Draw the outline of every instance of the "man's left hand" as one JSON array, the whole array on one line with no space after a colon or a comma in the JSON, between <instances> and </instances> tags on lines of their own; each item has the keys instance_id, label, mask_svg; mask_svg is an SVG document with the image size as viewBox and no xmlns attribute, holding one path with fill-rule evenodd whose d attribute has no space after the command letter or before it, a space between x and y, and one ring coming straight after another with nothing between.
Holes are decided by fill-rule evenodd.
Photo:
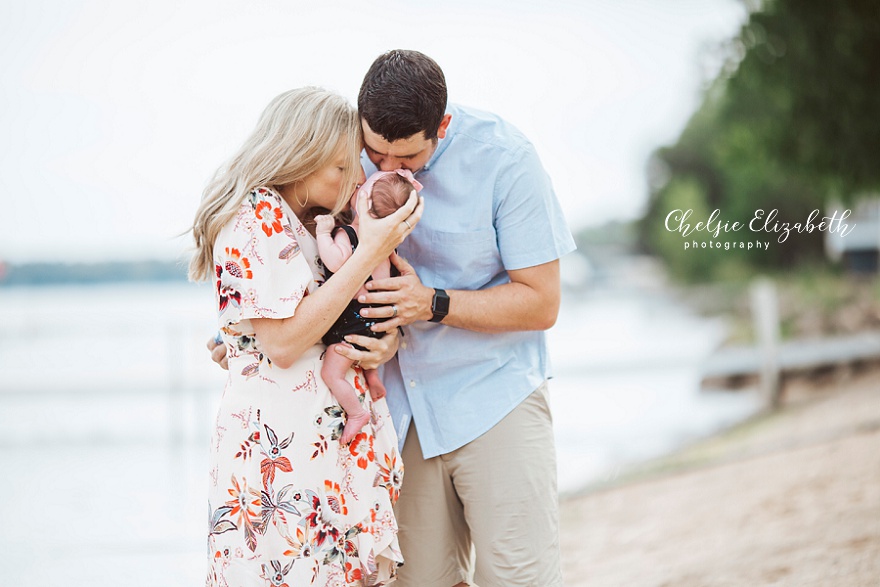
<instances>
[{"instance_id":1,"label":"man's left hand","mask_svg":"<svg viewBox=\"0 0 880 587\"><path fill-rule=\"evenodd\" d=\"M362 316L376 318L391 318L388 320L374 325L372 330L389 332L400 326L408 325L419 320L428 320L432 317L431 306L435 290L423 285L412 266L395 252L390 259L400 272L400 277L372 280L366 284L369 293L358 298L361 303L385 305L378 308L365 308L360 311Z\"/></svg>"}]
</instances>

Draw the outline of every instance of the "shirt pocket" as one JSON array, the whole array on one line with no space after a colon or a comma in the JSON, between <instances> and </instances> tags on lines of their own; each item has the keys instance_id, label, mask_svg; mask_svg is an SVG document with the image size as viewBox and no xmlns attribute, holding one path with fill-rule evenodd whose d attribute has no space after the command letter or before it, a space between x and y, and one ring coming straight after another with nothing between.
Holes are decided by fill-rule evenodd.
<instances>
[{"instance_id":1,"label":"shirt pocket","mask_svg":"<svg viewBox=\"0 0 880 587\"><path fill-rule=\"evenodd\" d=\"M504 271L494 229L476 231L458 232L433 231L431 240L433 265L440 283L446 288L476 290L488 284L495 276Z\"/></svg>"}]
</instances>

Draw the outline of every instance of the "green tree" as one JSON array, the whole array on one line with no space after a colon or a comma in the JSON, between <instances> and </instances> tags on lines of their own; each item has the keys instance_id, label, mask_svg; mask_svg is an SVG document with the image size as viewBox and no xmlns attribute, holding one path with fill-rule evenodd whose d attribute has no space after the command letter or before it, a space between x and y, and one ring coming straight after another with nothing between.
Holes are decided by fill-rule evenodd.
<instances>
[{"instance_id":1,"label":"green tree","mask_svg":"<svg viewBox=\"0 0 880 587\"><path fill-rule=\"evenodd\" d=\"M727 64L705 95L704 101L675 144L655 151L648 210L640 225L641 245L665 258L678 276L690 279L706 279L732 273L748 274L731 268L785 267L823 257L822 234L799 235L766 251L733 250L707 255L672 246L663 224L666 214L681 201L691 201L695 219L705 219L712 210L719 209L725 220L747 223L758 209L777 209L779 222L804 222L812 209L823 211L831 198L848 202L880 186L880 166L875 161L880 145L880 7L877 3L851 0L830 3L812 0L780 0L764 2L726 47ZM719 240L734 241L757 236L747 232L721 234Z\"/></svg>"}]
</instances>

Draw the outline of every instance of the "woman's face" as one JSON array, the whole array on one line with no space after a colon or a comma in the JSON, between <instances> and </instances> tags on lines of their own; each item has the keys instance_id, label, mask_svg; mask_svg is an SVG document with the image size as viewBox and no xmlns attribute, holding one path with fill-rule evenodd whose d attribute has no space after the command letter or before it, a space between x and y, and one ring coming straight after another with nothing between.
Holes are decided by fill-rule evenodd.
<instances>
[{"instance_id":1,"label":"woman's face","mask_svg":"<svg viewBox=\"0 0 880 587\"><path fill-rule=\"evenodd\" d=\"M298 200L305 202L307 208L321 207L330 210L335 208L346 173L345 167L346 163L345 151L341 148L328 164L314 172L296 185L296 193ZM356 190L357 186L365 181L365 175L362 167L358 164L358 171L356 183L346 187L345 194L351 194Z\"/></svg>"}]
</instances>

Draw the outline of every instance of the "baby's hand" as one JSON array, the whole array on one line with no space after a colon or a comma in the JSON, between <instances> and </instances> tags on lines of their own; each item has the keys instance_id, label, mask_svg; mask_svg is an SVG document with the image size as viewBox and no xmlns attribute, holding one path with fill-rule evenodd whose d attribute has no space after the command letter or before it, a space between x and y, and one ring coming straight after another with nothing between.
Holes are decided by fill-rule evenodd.
<instances>
[{"instance_id":1,"label":"baby's hand","mask_svg":"<svg viewBox=\"0 0 880 587\"><path fill-rule=\"evenodd\" d=\"M335 218L331 215L319 215L315 217L316 227L316 233L331 233L335 225Z\"/></svg>"}]
</instances>

